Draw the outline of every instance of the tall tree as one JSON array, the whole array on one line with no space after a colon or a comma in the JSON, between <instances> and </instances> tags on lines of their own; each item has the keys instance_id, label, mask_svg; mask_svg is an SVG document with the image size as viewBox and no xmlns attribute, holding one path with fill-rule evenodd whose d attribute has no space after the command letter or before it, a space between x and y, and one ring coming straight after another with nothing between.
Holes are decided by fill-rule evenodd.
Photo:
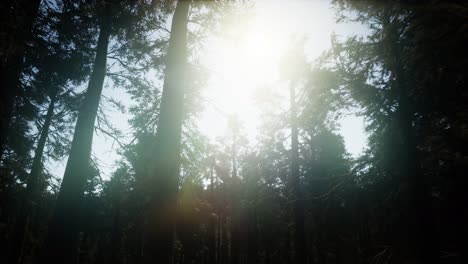
<instances>
[{"instance_id":1,"label":"tall tree","mask_svg":"<svg viewBox=\"0 0 468 264\"><path fill-rule=\"evenodd\" d=\"M240 187L240 181L238 173L238 161L237 163L239 148L239 142L240 122L237 116L229 116L228 121L228 130L231 135L232 143L230 147L231 151L230 155L232 165L230 186L231 192L230 198L231 219L230 223L231 235L231 250L230 255L232 264L236 264L240 263L242 246L242 213L240 197L241 188Z\"/></svg>"},{"instance_id":2,"label":"tall tree","mask_svg":"<svg viewBox=\"0 0 468 264\"><path fill-rule=\"evenodd\" d=\"M35 214L33 213L36 209L36 207L31 205L37 202L39 198L38 194L39 192L40 176L42 169L42 163L44 150L49 133L49 129L51 125L57 98L57 94L55 92L51 97L44 123L40 135L38 143L36 148L30 173L28 177L26 191L24 200L20 205L20 211L18 215L18 219L15 224L15 231L13 236L13 240L10 244L12 248L9 253L10 254L9 261L13 263L17 262L21 263L21 256L24 242L25 234L28 233L27 228L28 222L32 220L28 217Z\"/></svg>"},{"instance_id":3,"label":"tall tree","mask_svg":"<svg viewBox=\"0 0 468 264\"><path fill-rule=\"evenodd\" d=\"M150 185L152 190L150 196L144 248L144 263L151 263L157 260L163 263L172 263L173 259L175 222L175 213L179 181L182 125L184 113L183 109L184 103L184 89L186 85L185 73L187 56L187 26L190 1L181 0L177 2L172 22L169 44L167 55L163 90L161 98L161 103L155 145L153 149L155 159L153 167L149 170Z\"/></svg>"},{"instance_id":4,"label":"tall tree","mask_svg":"<svg viewBox=\"0 0 468 264\"><path fill-rule=\"evenodd\" d=\"M36 123L38 124L38 137L30 172L26 180L26 190L20 202L18 217L15 222L15 230L11 244L10 257L12 263L17 260L21 261L21 249L27 247L30 241L29 237L38 237L32 231L37 229L37 218L41 196L44 192L47 183L43 169L43 163L48 152L50 158L60 158L67 152L68 134L64 124L74 121L73 114L64 114L75 112L81 94L76 96L73 91L76 85L80 84L88 75L92 53L89 47L91 43L90 38L95 35L89 32L92 30L70 30L77 27L77 19L68 16L85 11L86 6L79 2L72 5L66 1L62 1L39 17L30 48L25 55L25 65L24 73L26 82L33 89L38 91L28 98L32 103L38 101L41 105L45 94L46 109L44 117L38 116ZM61 125L60 135L54 134L50 135L49 131L57 127ZM59 111L56 117L53 113ZM64 121L63 116L68 116Z\"/></svg>"},{"instance_id":5,"label":"tall tree","mask_svg":"<svg viewBox=\"0 0 468 264\"><path fill-rule=\"evenodd\" d=\"M441 102L451 97L451 103L461 113L462 109L457 107L457 100L449 94L457 89L456 76L460 73L459 69L447 65L462 65L466 62L457 58L466 52L446 37L442 40L435 36L455 36L460 34L447 29L446 25L451 24L450 29L463 31L460 21L467 9L456 1L451 2L423 4L407 1L393 1L384 5L368 2L334 1L356 13L352 20L362 22L369 26L370 34L367 38L354 37L334 47L346 52L336 55L340 71L348 72L341 77L352 98L360 104L370 121L368 129L371 133L370 142L371 149L365 157L370 162L366 164L378 169L368 174L371 181L389 189L381 193L392 193L394 199L384 202L394 211L393 220L388 223L395 231L390 234L394 260L400 262L410 259L425 263L438 262L440 257L439 234L436 224L436 209L433 205L440 199L446 199L434 194L434 190L440 188L437 183L443 182L439 165L424 158L435 154L434 147L422 142L431 142L430 138L437 138L440 134L432 128L442 114L445 120L449 120L453 113L445 115ZM440 24L428 21L427 11L447 21ZM453 77L444 80L444 85L450 89L441 89L439 76L435 69L441 69L440 75ZM436 49L443 55L434 56L429 55ZM432 43L440 48L429 48L424 43ZM397 194L390 188L399 188ZM457 7L457 13L451 7ZM446 62L453 59L453 63Z\"/></svg>"},{"instance_id":6,"label":"tall tree","mask_svg":"<svg viewBox=\"0 0 468 264\"><path fill-rule=\"evenodd\" d=\"M91 149L94 130L94 124L96 117L106 72L107 53L108 49L111 28L110 7L106 6L101 10L100 23L100 29L98 41L96 48L96 56L93 71L90 78L86 94L80 109L76 125L71 148L54 213L50 222L48 232L43 251L40 258L41 262L54 261L59 262L76 263L77 259L77 246L80 211L82 199L86 181L89 175Z\"/></svg>"},{"instance_id":7,"label":"tall tree","mask_svg":"<svg viewBox=\"0 0 468 264\"><path fill-rule=\"evenodd\" d=\"M295 263L307 263L306 247L305 232L304 234L305 227L304 200L301 186L299 160L299 134L297 100L296 90L302 76L305 67L303 49L303 40L296 40L291 50L288 50L287 57L283 63L285 63L283 71L286 80L289 80L289 100L290 110L289 125L291 130L290 167L288 182L289 193L292 205L292 210L294 226L294 231Z\"/></svg>"}]
</instances>

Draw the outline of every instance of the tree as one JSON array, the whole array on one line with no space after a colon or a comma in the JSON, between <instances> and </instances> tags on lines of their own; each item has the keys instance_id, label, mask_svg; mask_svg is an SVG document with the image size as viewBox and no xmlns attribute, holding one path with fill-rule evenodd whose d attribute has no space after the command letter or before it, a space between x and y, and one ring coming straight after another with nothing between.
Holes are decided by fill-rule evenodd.
<instances>
[{"instance_id":1,"label":"tree","mask_svg":"<svg viewBox=\"0 0 468 264\"><path fill-rule=\"evenodd\" d=\"M468 7L457 0L422 3L417 1L395 0L385 4L368 1L333 0L340 21L361 23L368 28L361 36L332 37L332 48L312 63L306 61L306 40L294 37L278 66L280 79L269 78L257 98L263 118L257 144L249 145L240 128L242 121L227 115L228 134L213 142L198 130L196 118L206 102L198 89L206 85L210 72L199 64L206 37L218 33L223 37L228 30L220 19L229 16L227 25L242 18L230 16L237 1L217 1L213 4L195 0L163 1L42 1L36 15L13 17L29 11L25 1L6 0L0 4L2 40L2 58L12 56L10 76L18 89L0 102L14 102L7 133L2 130L2 155L0 163L0 248L8 251L1 260L23 263L33 263L36 248L43 247L37 262L124 263L283 263L464 263L466 258L467 182L468 117L465 68L468 64L466 44ZM348 155L340 129L340 118L352 112L365 118L368 146L360 156ZM121 159L116 162L110 179L91 153L94 132L103 134L118 143ZM115 130L106 118L108 102L123 114L130 113L129 130ZM70 153L61 188L54 181L51 161L56 161ZM124 88L130 98L111 98L102 93L105 79L108 86ZM23 24L33 21L25 39ZM80 85L89 78L87 88ZM11 49L16 43L23 49Z\"/></svg>"},{"instance_id":2,"label":"tree","mask_svg":"<svg viewBox=\"0 0 468 264\"><path fill-rule=\"evenodd\" d=\"M80 98L73 93L73 86L83 82L90 68L85 62L91 54L87 51L77 52L77 48L86 48L90 37L89 30L68 31L67 29L75 26L74 21L65 15L77 13L83 5L71 6L61 2L56 9L49 9L48 14L40 17L32 40L33 44L25 55L25 65L24 74L30 78L27 84L46 95L46 112L42 121L40 116L36 119L38 134L37 145L35 150L30 172L26 180L26 189L19 206L19 212L15 225L14 238L11 243L10 262L21 261L21 251L28 242L25 238L26 234L31 234L33 223L38 222L37 218L41 196L46 188L46 180L43 176L43 164L48 152L50 157L59 159L65 152L67 140L62 139L68 135L63 123L74 121L72 116L70 121L62 116L71 116L65 112L74 112ZM60 134L51 139L49 131L61 125ZM33 94L29 100L33 103L42 101L42 95ZM53 28L53 31L44 30L44 28ZM76 47L75 50L68 48L71 46ZM56 33L57 39L51 36ZM49 143L48 151L45 146Z\"/></svg>"},{"instance_id":3,"label":"tree","mask_svg":"<svg viewBox=\"0 0 468 264\"><path fill-rule=\"evenodd\" d=\"M3 154L5 147L6 140L8 136L10 123L13 113L16 98L19 94L21 90L20 85L20 75L23 68L24 50L27 42L30 38L34 20L37 15L41 0L33 1L11 1L7 2L2 10L2 26L2 35L5 39L2 40L3 45L0 53L1 59L0 70L1 74L0 78L5 86L1 89L0 100L0 159Z\"/></svg>"},{"instance_id":4,"label":"tree","mask_svg":"<svg viewBox=\"0 0 468 264\"><path fill-rule=\"evenodd\" d=\"M292 211L294 222L294 233L295 263L307 263L306 246L304 231L305 230L304 225L304 200L301 186L299 160L299 131L297 118L298 112L296 102L297 98L296 93L296 85L300 79L305 66L304 59L304 55L302 52L303 46L303 42L300 41L293 44L294 46L291 51L287 54L287 59L283 63L288 65L283 65L285 78L290 81L289 84L290 118L289 122L291 130L290 170L288 182L291 202L292 202Z\"/></svg>"},{"instance_id":5,"label":"tree","mask_svg":"<svg viewBox=\"0 0 468 264\"><path fill-rule=\"evenodd\" d=\"M190 5L189 1L178 1L176 7L173 18L169 43L162 96L156 136L156 143L153 148L155 160L153 167L149 170L151 185L153 191L150 195L144 250L144 263L150 263L157 259L164 263L172 263L173 259L174 241L175 207L179 181L180 165L181 133L183 117L184 91L186 83L185 74L187 55L187 32L188 14Z\"/></svg>"},{"instance_id":6,"label":"tree","mask_svg":"<svg viewBox=\"0 0 468 264\"><path fill-rule=\"evenodd\" d=\"M47 261L53 259L59 262L69 262L73 263L77 261L78 220L80 215L81 202L85 184L88 175L94 125L106 71L107 51L111 32L110 7L107 6L102 10L98 43L96 47L96 57L93 70L85 97L80 109L70 152L55 210L49 225L48 233L43 252L41 256L41 261Z\"/></svg>"},{"instance_id":7,"label":"tree","mask_svg":"<svg viewBox=\"0 0 468 264\"><path fill-rule=\"evenodd\" d=\"M437 262L440 257L440 227L435 220L437 213L435 205L442 198L433 192L441 187L437 183L442 181L436 164L425 159L435 147L426 145L429 140L438 134L431 126L441 112L439 107L428 103L433 100L444 101L443 96L434 96L441 87L427 81L437 75L433 70L441 66L441 61L429 55L434 49L428 49L423 40L439 34L456 35L440 26L428 21L424 11L431 12L445 18L452 17L450 24L459 29L460 14L447 15L451 12L444 4L434 3L425 5L408 1L393 1L385 6L369 2L334 1L341 7L356 13L347 20L362 22L369 26L370 34L366 37L353 37L341 43L335 41L334 51L341 87L338 93L359 104L369 121L368 130L371 134L369 151L360 161L359 167L368 188L380 188L380 195L376 193L392 211L391 217L380 221L397 231L387 235L392 245L392 258L398 262L411 259L426 263ZM452 46L448 49L436 49L443 53L448 52L442 57L449 58L454 49L463 54L457 44L444 40L432 42ZM452 68L444 73L448 75L454 74L459 70ZM446 85L456 89L457 85L446 79ZM417 65L427 65L422 68Z\"/></svg>"}]
</instances>

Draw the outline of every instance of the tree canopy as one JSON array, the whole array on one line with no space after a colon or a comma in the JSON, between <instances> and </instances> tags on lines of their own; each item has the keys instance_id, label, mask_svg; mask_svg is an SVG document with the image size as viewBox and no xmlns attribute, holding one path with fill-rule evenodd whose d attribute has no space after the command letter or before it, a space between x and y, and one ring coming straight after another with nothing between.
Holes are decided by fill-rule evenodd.
<instances>
[{"instance_id":1,"label":"tree canopy","mask_svg":"<svg viewBox=\"0 0 468 264\"><path fill-rule=\"evenodd\" d=\"M317 264L340 263L468 263L466 240L468 233L468 178L468 94L466 90L468 5L463 1L368 1L336 0L320 3L299 2L276 4L279 12L264 1L134 0L7 0L0 3L0 68L2 84L0 99L0 259L1 263L204 263L208 264L275 263ZM366 143L359 154L349 150L349 141L357 141L358 123L352 130L343 128L343 119L363 120ZM296 30L286 24L290 7L305 14ZM320 27L339 30L342 25L346 34L333 33L327 40L318 39ZM94 151L111 141L113 160ZM325 5L334 25L315 9ZM225 130L221 136L212 137L219 123L223 119ZM252 103L238 99L252 93ZM259 13L271 13L272 17L262 20ZM317 43L329 43L322 51ZM222 54L215 48L223 44Z\"/></svg>"}]
</instances>

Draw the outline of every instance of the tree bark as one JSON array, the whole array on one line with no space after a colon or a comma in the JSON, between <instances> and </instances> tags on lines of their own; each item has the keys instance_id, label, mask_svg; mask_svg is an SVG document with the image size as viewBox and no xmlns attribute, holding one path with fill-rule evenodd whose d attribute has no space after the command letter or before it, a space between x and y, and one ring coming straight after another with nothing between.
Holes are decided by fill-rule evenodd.
<instances>
[{"instance_id":1,"label":"tree bark","mask_svg":"<svg viewBox=\"0 0 468 264\"><path fill-rule=\"evenodd\" d=\"M10 123L12 117L16 97L20 94L20 75L23 68L23 64L24 50L26 45L26 41L30 38L32 26L38 12L41 0L30 1L26 0L19 0L17 1L9 1L1 5L6 11L2 10L2 15L0 28L0 80L2 80L2 86L0 90L0 160L3 155L9 131Z\"/></svg>"},{"instance_id":2,"label":"tree bark","mask_svg":"<svg viewBox=\"0 0 468 264\"><path fill-rule=\"evenodd\" d=\"M175 219L180 169L181 135L183 116L184 95L186 58L187 54L187 26L190 1L178 1L172 21L171 32L165 72L165 76L156 139L156 143L153 149L156 153L153 167L149 170L149 176L151 189L145 238L143 252L143 263L153 263L157 261L161 263L173 263Z\"/></svg>"},{"instance_id":3,"label":"tree bark","mask_svg":"<svg viewBox=\"0 0 468 264\"><path fill-rule=\"evenodd\" d=\"M62 182L54 213L49 224L49 228L43 251L40 257L41 263L77 263L77 244L79 228L79 219L84 190L88 174L94 128L94 124L96 117L106 72L107 53L110 34L110 24L108 11L104 11L107 13L102 18L94 66L85 97L80 109L76 125L69 157Z\"/></svg>"}]
</instances>

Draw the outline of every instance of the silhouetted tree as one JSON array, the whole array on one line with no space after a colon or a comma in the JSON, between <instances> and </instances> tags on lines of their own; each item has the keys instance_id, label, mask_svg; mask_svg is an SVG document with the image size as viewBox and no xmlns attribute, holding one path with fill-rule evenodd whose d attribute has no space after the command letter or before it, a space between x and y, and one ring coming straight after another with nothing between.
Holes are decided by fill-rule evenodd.
<instances>
[{"instance_id":1,"label":"silhouetted tree","mask_svg":"<svg viewBox=\"0 0 468 264\"><path fill-rule=\"evenodd\" d=\"M184 99L184 91L186 84L185 73L187 57L187 32L188 14L190 5L190 1L178 1L174 14L171 28L171 32L167 54L165 73L156 137L156 143L153 149L155 160L149 171L152 192L149 199L148 215L145 232L144 257L144 263L150 263L157 259L164 263L173 263L175 212L180 169L181 133L182 128Z\"/></svg>"},{"instance_id":2,"label":"silhouetted tree","mask_svg":"<svg viewBox=\"0 0 468 264\"><path fill-rule=\"evenodd\" d=\"M2 42L0 64L1 79L4 87L1 89L0 100L0 159L3 154L7 137L10 130L9 128L13 113L16 98L20 93L21 89L20 84L20 75L23 69L24 49L25 51L26 43L30 38L33 24L38 12L41 0L31 1L25 1L7 1L2 8L2 26L1 30Z\"/></svg>"},{"instance_id":3,"label":"silhouetted tree","mask_svg":"<svg viewBox=\"0 0 468 264\"><path fill-rule=\"evenodd\" d=\"M41 261L55 260L61 262L77 262L78 221L85 184L89 173L89 162L91 151L95 120L106 71L107 53L111 31L111 27L110 6L102 7L101 13L100 30L98 42L96 48L96 57L93 70L85 97L80 109L76 125L69 157L55 208L55 211L50 222L47 237L45 242L44 251L41 257Z\"/></svg>"}]
</instances>

